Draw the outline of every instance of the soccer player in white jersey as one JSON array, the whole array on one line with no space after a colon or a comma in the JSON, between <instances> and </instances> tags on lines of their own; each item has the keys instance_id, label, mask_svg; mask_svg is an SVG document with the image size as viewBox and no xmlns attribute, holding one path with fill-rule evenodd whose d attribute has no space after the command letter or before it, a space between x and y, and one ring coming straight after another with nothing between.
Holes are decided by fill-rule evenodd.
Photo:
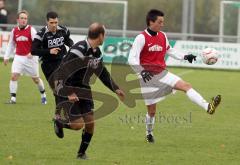
<instances>
[{"instance_id":1,"label":"soccer player in white jersey","mask_svg":"<svg viewBox=\"0 0 240 165\"><path fill-rule=\"evenodd\" d=\"M135 38L133 45L130 52L128 61L131 66L135 72L139 74L139 79L141 87L141 92L145 101L145 105L147 106L146 123L146 140L150 143L154 142L153 132L153 128L155 119L156 107L156 103L162 100L166 95L170 93L174 90L179 90L185 92L189 99L204 109L207 113L212 114L214 113L216 108L219 104L222 96L218 95L213 98L209 104L197 91L193 89L191 85L183 80L179 77L167 71L165 61L165 55L167 54L176 59L181 60L186 60L191 63L196 60L196 56L178 51L170 46L167 37L165 33L161 31L164 23L164 13L161 11L155 9L151 9L147 14L146 18L147 28L140 34Z\"/></svg>"},{"instance_id":2,"label":"soccer player in white jersey","mask_svg":"<svg viewBox=\"0 0 240 165\"><path fill-rule=\"evenodd\" d=\"M28 12L24 10L20 11L17 15L17 20L18 26L12 29L10 36L10 40L5 54L4 57L4 65L7 65L9 61L9 56L13 54L15 49L15 51L16 51L12 65L11 74L11 78L9 86L10 90L11 97L9 102L7 103L14 104L16 103L16 96L18 85L18 80L20 76L20 75L25 74L32 77L32 79L37 86L41 94L41 101L42 105L47 103L44 85L42 80L40 79L39 74L38 57L36 56L32 56L31 53L31 45L36 33L36 31L32 26L28 25Z\"/></svg>"}]
</instances>

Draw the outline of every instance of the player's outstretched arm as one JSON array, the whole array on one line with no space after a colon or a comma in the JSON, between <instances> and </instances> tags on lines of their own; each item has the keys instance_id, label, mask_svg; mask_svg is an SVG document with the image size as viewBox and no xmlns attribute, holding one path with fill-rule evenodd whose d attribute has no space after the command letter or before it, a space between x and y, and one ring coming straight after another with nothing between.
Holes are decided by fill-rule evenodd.
<instances>
[{"instance_id":1,"label":"player's outstretched arm","mask_svg":"<svg viewBox=\"0 0 240 165\"><path fill-rule=\"evenodd\" d=\"M171 48L171 47L167 50L167 54L173 58L177 60L186 60L190 63L193 63L191 62L196 61L196 56L192 54L187 54L187 53L182 51L175 48Z\"/></svg>"},{"instance_id":2,"label":"player's outstretched arm","mask_svg":"<svg viewBox=\"0 0 240 165\"><path fill-rule=\"evenodd\" d=\"M121 101L124 101L125 97L125 93L120 89L117 89L115 92L118 96Z\"/></svg>"}]
</instances>

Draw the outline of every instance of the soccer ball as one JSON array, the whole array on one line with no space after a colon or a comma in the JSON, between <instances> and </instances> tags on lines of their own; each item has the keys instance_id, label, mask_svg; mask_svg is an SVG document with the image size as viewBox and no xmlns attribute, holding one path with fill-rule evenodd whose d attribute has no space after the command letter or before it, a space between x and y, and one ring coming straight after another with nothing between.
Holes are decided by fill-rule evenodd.
<instances>
[{"instance_id":1,"label":"soccer ball","mask_svg":"<svg viewBox=\"0 0 240 165\"><path fill-rule=\"evenodd\" d=\"M218 60L218 51L216 49L212 48L205 48L202 52L202 54L201 54L203 62L208 65L212 65L216 63Z\"/></svg>"}]
</instances>

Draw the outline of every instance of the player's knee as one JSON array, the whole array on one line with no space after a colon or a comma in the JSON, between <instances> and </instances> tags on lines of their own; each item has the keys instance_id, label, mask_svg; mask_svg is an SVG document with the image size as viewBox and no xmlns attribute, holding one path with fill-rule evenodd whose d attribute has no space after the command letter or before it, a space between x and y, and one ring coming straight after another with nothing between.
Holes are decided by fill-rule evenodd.
<instances>
[{"instance_id":1,"label":"player's knee","mask_svg":"<svg viewBox=\"0 0 240 165\"><path fill-rule=\"evenodd\" d=\"M34 83L38 84L39 82L39 78L33 78L31 79L35 82Z\"/></svg>"},{"instance_id":2,"label":"player's knee","mask_svg":"<svg viewBox=\"0 0 240 165\"><path fill-rule=\"evenodd\" d=\"M71 129L75 130L79 130L83 128L84 124L82 123L73 123L70 125Z\"/></svg>"},{"instance_id":3,"label":"player's knee","mask_svg":"<svg viewBox=\"0 0 240 165\"><path fill-rule=\"evenodd\" d=\"M148 111L148 115L151 117L154 117L156 112L156 104L151 104L153 105L148 105L147 107Z\"/></svg>"},{"instance_id":4,"label":"player's knee","mask_svg":"<svg viewBox=\"0 0 240 165\"><path fill-rule=\"evenodd\" d=\"M18 80L18 76L14 74L11 75L11 80L13 81L17 81Z\"/></svg>"},{"instance_id":5,"label":"player's knee","mask_svg":"<svg viewBox=\"0 0 240 165\"><path fill-rule=\"evenodd\" d=\"M192 88L191 84L187 82L180 80L182 81L180 81L176 84L175 89L180 90L185 92Z\"/></svg>"},{"instance_id":6,"label":"player's knee","mask_svg":"<svg viewBox=\"0 0 240 165\"><path fill-rule=\"evenodd\" d=\"M16 81L19 80L15 77L11 77L11 81Z\"/></svg>"},{"instance_id":7,"label":"player's knee","mask_svg":"<svg viewBox=\"0 0 240 165\"><path fill-rule=\"evenodd\" d=\"M187 91L192 88L192 85L190 83L186 82L185 82L184 86L184 90Z\"/></svg>"},{"instance_id":8,"label":"player's knee","mask_svg":"<svg viewBox=\"0 0 240 165\"><path fill-rule=\"evenodd\" d=\"M154 117L155 116L155 112L151 112L147 114L151 117Z\"/></svg>"},{"instance_id":9,"label":"player's knee","mask_svg":"<svg viewBox=\"0 0 240 165\"><path fill-rule=\"evenodd\" d=\"M85 130L90 133L93 133L94 131L94 124L95 126L94 121L91 122L85 124Z\"/></svg>"}]
</instances>

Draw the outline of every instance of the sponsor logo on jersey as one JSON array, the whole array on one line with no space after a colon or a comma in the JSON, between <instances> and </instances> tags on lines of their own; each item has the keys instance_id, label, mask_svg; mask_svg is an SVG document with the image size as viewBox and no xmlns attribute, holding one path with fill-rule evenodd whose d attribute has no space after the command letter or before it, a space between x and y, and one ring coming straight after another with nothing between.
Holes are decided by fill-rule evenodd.
<instances>
[{"instance_id":1,"label":"sponsor logo on jersey","mask_svg":"<svg viewBox=\"0 0 240 165\"><path fill-rule=\"evenodd\" d=\"M163 47L158 45L154 45L148 48L150 49L147 49L151 52L155 51L159 51L159 52L163 50Z\"/></svg>"},{"instance_id":2,"label":"sponsor logo on jersey","mask_svg":"<svg viewBox=\"0 0 240 165\"><path fill-rule=\"evenodd\" d=\"M16 41L28 41L28 38L24 36L20 36L16 38Z\"/></svg>"},{"instance_id":3,"label":"sponsor logo on jersey","mask_svg":"<svg viewBox=\"0 0 240 165\"><path fill-rule=\"evenodd\" d=\"M95 69L97 68L101 60L100 58L96 58L92 59L89 59L88 66L89 67ZM93 57L93 55L89 55L89 57Z\"/></svg>"},{"instance_id":4,"label":"sponsor logo on jersey","mask_svg":"<svg viewBox=\"0 0 240 165\"><path fill-rule=\"evenodd\" d=\"M64 45L64 37L60 37L60 38L49 39L48 42L48 48L58 47Z\"/></svg>"}]
</instances>

